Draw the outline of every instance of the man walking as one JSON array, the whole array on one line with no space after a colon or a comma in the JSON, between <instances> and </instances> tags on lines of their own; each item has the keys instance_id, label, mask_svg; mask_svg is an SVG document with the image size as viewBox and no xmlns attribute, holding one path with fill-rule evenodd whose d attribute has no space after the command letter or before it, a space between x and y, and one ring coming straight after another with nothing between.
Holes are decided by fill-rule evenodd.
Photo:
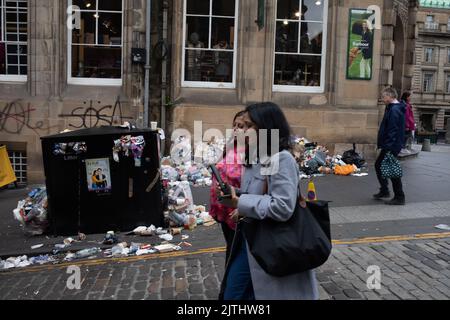
<instances>
[{"instance_id":1,"label":"man walking","mask_svg":"<svg viewBox=\"0 0 450 320\"><path fill-rule=\"evenodd\" d=\"M378 179L381 187L379 193L374 195L373 197L378 200L385 198L389 198L390 194L388 184L388 180L383 178L381 171L381 163L388 152L391 152L395 157L399 154L404 142L405 130L405 120L406 106L403 102L399 102L397 91L393 88L387 88L382 91L382 100L387 105L383 119L378 132L378 147L381 151L375 163L375 167ZM403 191L401 178L393 178L392 182L394 193L394 197L391 201L384 202L389 205L405 205L405 195Z\"/></svg>"}]
</instances>

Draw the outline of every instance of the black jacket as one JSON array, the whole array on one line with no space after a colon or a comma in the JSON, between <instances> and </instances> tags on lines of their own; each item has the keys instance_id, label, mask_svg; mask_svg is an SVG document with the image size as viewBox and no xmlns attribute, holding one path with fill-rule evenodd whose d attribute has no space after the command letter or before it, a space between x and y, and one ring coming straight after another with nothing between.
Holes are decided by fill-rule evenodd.
<instances>
[{"instance_id":1,"label":"black jacket","mask_svg":"<svg viewBox=\"0 0 450 320\"><path fill-rule=\"evenodd\" d=\"M402 102L398 103L387 105L385 112L384 117L380 126L378 134L378 148L389 151L391 151L394 156L397 156L400 152L402 148L404 142L405 130L405 125L406 105Z\"/></svg>"}]
</instances>

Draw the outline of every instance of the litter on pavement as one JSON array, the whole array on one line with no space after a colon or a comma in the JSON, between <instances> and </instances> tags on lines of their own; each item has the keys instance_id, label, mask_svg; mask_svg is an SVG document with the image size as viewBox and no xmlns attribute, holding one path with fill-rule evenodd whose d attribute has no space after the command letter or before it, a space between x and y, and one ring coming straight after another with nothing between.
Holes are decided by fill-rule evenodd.
<instances>
[{"instance_id":1,"label":"litter on pavement","mask_svg":"<svg viewBox=\"0 0 450 320\"><path fill-rule=\"evenodd\" d=\"M441 230L445 230L450 231L450 226L445 224L441 224L434 227Z\"/></svg>"},{"instance_id":2,"label":"litter on pavement","mask_svg":"<svg viewBox=\"0 0 450 320\"><path fill-rule=\"evenodd\" d=\"M48 227L47 212L47 206L48 206L46 189L45 187L41 187L32 190L29 194L27 198L18 202L17 208L13 210L14 217L20 224L25 234L28 236L42 235L46 231Z\"/></svg>"}]
</instances>

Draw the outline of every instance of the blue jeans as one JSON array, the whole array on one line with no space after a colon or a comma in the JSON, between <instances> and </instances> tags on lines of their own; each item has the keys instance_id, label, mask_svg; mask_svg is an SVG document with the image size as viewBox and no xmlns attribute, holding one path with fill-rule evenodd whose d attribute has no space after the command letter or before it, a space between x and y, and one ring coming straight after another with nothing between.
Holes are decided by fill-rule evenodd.
<instances>
[{"instance_id":1,"label":"blue jeans","mask_svg":"<svg viewBox=\"0 0 450 320\"><path fill-rule=\"evenodd\" d=\"M249 265L248 260L246 243L243 239L243 243L239 247L238 251L235 256L230 265L226 280L226 284L224 294L224 300L255 300Z\"/></svg>"}]
</instances>

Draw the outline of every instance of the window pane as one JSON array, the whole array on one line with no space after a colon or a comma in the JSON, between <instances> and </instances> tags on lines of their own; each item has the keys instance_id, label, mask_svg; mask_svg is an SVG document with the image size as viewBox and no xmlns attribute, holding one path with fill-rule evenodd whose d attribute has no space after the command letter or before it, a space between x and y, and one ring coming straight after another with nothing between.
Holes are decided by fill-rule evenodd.
<instances>
[{"instance_id":1,"label":"window pane","mask_svg":"<svg viewBox=\"0 0 450 320\"><path fill-rule=\"evenodd\" d=\"M8 55L8 64L12 64L17 65L18 63L18 56L16 55Z\"/></svg>"},{"instance_id":2,"label":"window pane","mask_svg":"<svg viewBox=\"0 0 450 320\"><path fill-rule=\"evenodd\" d=\"M211 44L213 49L234 49L234 33L235 32L234 28L235 20L228 18L212 18L212 33L211 35L212 39Z\"/></svg>"},{"instance_id":3,"label":"window pane","mask_svg":"<svg viewBox=\"0 0 450 320\"><path fill-rule=\"evenodd\" d=\"M209 15L210 13L210 0L187 0L187 14L192 14Z\"/></svg>"},{"instance_id":4,"label":"window pane","mask_svg":"<svg viewBox=\"0 0 450 320\"><path fill-rule=\"evenodd\" d=\"M72 34L72 43L95 44L96 19L93 12L81 12L81 20L80 29L73 29Z\"/></svg>"},{"instance_id":5,"label":"window pane","mask_svg":"<svg viewBox=\"0 0 450 320\"><path fill-rule=\"evenodd\" d=\"M300 16L299 11L299 7L300 1L298 0L278 0L277 3L277 18L280 19L299 19Z\"/></svg>"},{"instance_id":6,"label":"window pane","mask_svg":"<svg viewBox=\"0 0 450 320\"><path fill-rule=\"evenodd\" d=\"M14 45L7 45L7 54L17 54L18 52L18 47L15 43Z\"/></svg>"},{"instance_id":7,"label":"window pane","mask_svg":"<svg viewBox=\"0 0 450 320\"><path fill-rule=\"evenodd\" d=\"M25 66L21 66L20 69L20 75L27 75L27 67Z\"/></svg>"},{"instance_id":8,"label":"window pane","mask_svg":"<svg viewBox=\"0 0 450 320\"><path fill-rule=\"evenodd\" d=\"M185 80L188 81L215 82L232 83L233 63L233 52L223 52L211 51L191 50L187 49L185 59Z\"/></svg>"},{"instance_id":9,"label":"window pane","mask_svg":"<svg viewBox=\"0 0 450 320\"><path fill-rule=\"evenodd\" d=\"M323 21L324 0L320 1L314 0L303 0L302 11L302 20L315 21Z\"/></svg>"},{"instance_id":10,"label":"window pane","mask_svg":"<svg viewBox=\"0 0 450 320\"><path fill-rule=\"evenodd\" d=\"M6 74L13 75L18 75L18 67L16 66L8 66L8 73Z\"/></svg>"},{"instance_id":11,"label":"window pane","mask_svg":"<svg viewBox=\"0 0 450 320\"><path fill-rule=\"evenodd\" d=\"M7 33L6 36L6 40L10 42L16 42L18 41L18 37L17 33Z\"/></svg>"},{"instance_id":12,"label":"window pane","mask_svg":"<svg viewBox=\"0 0 450 320\"><path fill-rule=\"evenodd\" d=\"M299 23L295 22L289 22L277 22L276 46L276 52L291 52L298 53L298 29Z\"/></svg>"},{"instance_id":13,"label":"window pane","mask_svg":"<svg viewBox=\"0 0 450 320\"><path fill-rule=\"evenodd\" d=\"M302 22L301 25L301 29L300 52L303 53L307 53L322 54L322 47L323 23L312 23Z\"/></svg>"},{"instance_id":14,"label":"window pane","mask_svg":"<svg viewBox=\"0 0 450 320\"><path fill-rule=\"evenodd\" d=\"M78 6L81 10L95 10L96 8L96 1L94 0L73 0L72 3L74 6Z\"/></svg>"},{"instance_id":15,"label":"window pane","mask_svg":"<svg viewBox=\"0 0 450 320\"><path fill-rule=\"evenodd\" d=\"M186 27L187 31L186 38L186 46L194 48L207 48L209 43L208 39L209 35L209 18L203 17L189 17L189 15L186 19L187 26Z\"/></svg>"},{"instance_id":16,"label":"window pane","mask_svg":"<svg viewBox=\"0 0 450 320\"><path fill-rule=\"evenodd\" d=\"M290 55L276 54L275 61L275 85L305 86L309 86L313 87L321 85L320 81L321 77L321 57L312 56Z\"/></svg>"},{"instance_id":17,"label":"window pane","mask_svg":"<svg viewBox=\"0 0 450 320\"><path fill-rule=\"evenodd\" d=\"M99 29L98 44L115 45L122 45L122 15L117 13L100 13L99 18Z\"/></svg>"},{"instance_id":18,"label":"window pane","mask_svg":"<svg viewBox=\"0 0 450 320\"><path fill-rule=\"evenodd\" d=\"M213 8L212 13L213 15L224 16L235 16L235 0L213 0Z\"/></svg>"},{"instance_id":19,"label":"window pane","mask_svg":"<svg viewBox=\"0 0 450 320\"><path fill-rule=\"evenodd\" d=\"M104 47L86 46L72 45L72 77L97 78L121 79L121 48L112 48Z\"/></svg>"},{"instance_id":20,"label":"window pane","mask_svg":"<svg viewBox=\"0 0 450 320\"><path fill-rule=\"evenodd\" d=\"M117 11L122 11L122 0L98 0L98 4L99 6L98 10Z\"/></svg>"}]
</instances>

